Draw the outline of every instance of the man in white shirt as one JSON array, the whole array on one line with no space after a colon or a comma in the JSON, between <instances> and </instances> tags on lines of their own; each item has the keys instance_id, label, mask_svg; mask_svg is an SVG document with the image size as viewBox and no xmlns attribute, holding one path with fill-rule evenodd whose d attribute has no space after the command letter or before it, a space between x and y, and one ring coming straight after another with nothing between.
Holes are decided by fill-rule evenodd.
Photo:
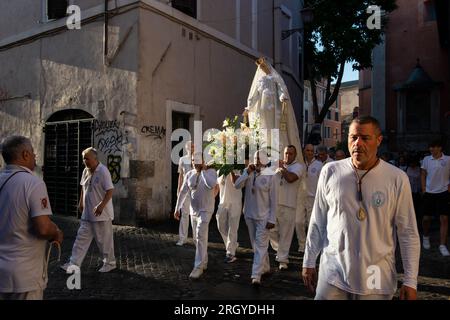
<instances>
[{"instance_id":1,"label":"man in white shirt","mask_svg":"<svg viewBox=\"0 0 450 320\"><path fill-rule=\"evenodd\" d=\"M0 173L0 300L42 300L48 277L47 273L46 256L47 244L54 241L60 244L63 240L63 233L50 219L52 213L45 183L32 173L36 165L36 156L29 139L21 136L11 136L2 143L2 153L6 166Z\"/></svg>"},{"instance_id":2,"label":"man in white shirt","mask_svg":"<svg viewBox=\"0 0 450 320\"><path fill-rule=\"evenodd\" d=\"M217 226L225 245L226 252L225 263L231 263L236 261L236 250L238 246L238 232L240 219L242 211L242 190L235 188L232 179L232 175L228 174L225 178L223 175L219 177L218 182L220 190L220 200L217 212L216 214ZM238 174L237 169L232 173Z\"/></svg>"},{"instance_id":3,"label":"man in white shirt","mask_svg":"<svg viewBox=\"0 0 450 320\"><path fill-rule=\"evenodd\" d=\"M346 158L346 155L344 151L340 149L336 150L335 156L335 160L337 161L342 160Z\"/></svg>"},{"instance_id":4,"label":"man in white shirt","mask_svg":"<svg viewBox=\"0 0 450 320\"><path fill-rule=\"evenodd\" d=\"M322 162L323 166L326 164L334 161L333 159L329 157L327 147L325 146L318 146L317 149L317 156L318 160Z\"/></svg>"},{"instance_id":5,"label":"man in white shirt","mask_svg":"<svg viewBox=\"0 0 450 320\"><path fill-rule=\"evenodd\" d=\"M180 190L183 183L184 178L188 172L193 169L192 164L192 155L194 152L194 145L191 141L187 141L185 147L187 154L181 157L179 163L178 168L178 172L179 176L178 179L178 185L177 194L179 197ZM180 210L181 218L180 216L179 233L179 239L176 245L179 246L183 246L186 241L188 236L189 228L190 212L189 214L190 206L190 201L189 197L187 197L182 208ZM194 240L195 243L195 237Z\"/></svg>"},{"instance_id":6,"label":"man in white shirt","mask_svg":"<svg viewBox=\"0 0 450 320\"><path fill-rule=\"evenodd\" d=\"M417 282L420 254L420 239L418 234L409 180L405 172L377 158L377 150L382 140L381 130L378 121L372 117L364 116L353 120L349 129L348 143L351 158L327 164L321 171L314 207L308 232L302 275L305 284L312 292L316 291L315 299L323 299L366 300L370 299L385 300L392 299L397 287L395 255L397 238L399 242L404 271L403 285L400 290L400 299L414 300L417 296ZM321 252L318 280L316 270L316 259Z\"/></svg>"},{"instance_id":7,"label":"man in white shirt","mask_svg":"<svg viewBox=\"0 0 450 320\"><path fill-rule=\"evenodd\" d=\"M275 228L270 231L270 242L273 248L276 248L277 254L276 259L279 263L279 269L284 270L288 269L289 257L289 253L295 228L296 213L298 189L304 173L304 166L296 161L297 153L295 146L291 145L284 148L284 160L280 161L279 166L276 171L279 185L278 194L278 203Z\"/></svg>"},{"instance_id":8,"label":"man in white shirt","mask_svg":"<svg viewBox=\"0 0 450 320\"><path fill-rule=\"evenodd\" d=\"M304 151L306 170L306 176L305 180L306 186L306 197L303 197L304 201L304 210L302 210L301 215L296 217L296 232L299 245L298 251L303 253L305 248L306 234L306 229L308 228L309 222L311 215L315 197L317 186L318 179L323 165L321 161L317 160L314 156L314 147L311 143L304 146Z\"/></svg>"},{"instance_id":9,"label":"man in white shirt","mask_svg":"<svg viewBox=\"0 0 450 320\"><path fill-rule=\"evenodd\" d=\"M183 206L186 198L190 198L190 207L191 220L196 247L194 267L189 276L192 279L198 279L207 268L208 260L207 245L208 247L208 239L209 223L213 214L215 201L214 189L217 184L217 175L216 170L207 167L204 162L203 155L201 152L197 152L192 155L194 169L188 172L184 180L175 209L174 215L175 219L179 220L181 215L180 210Z\"/></svg>"},{"instance_id":10,"label":"man in white shirt","mask_svg":"<svg viewBox=\"0 0 450 320\"><path fill-rule=\"evenodd\" d=\"M257 151L254 156L254 163L247 167L239 178L233 175L233 180L236 188L245 188L244 215L249 232L250 239L254 253L251 279L254 286L259 286L261 282L261 276L270 271L270 265L268 252L269 240L269 230L275 226L276 219L275 215L278 202L277 197L277 181L275 172L266 167L269 161L267 154L263 151Z\"/></svg>"},{"instance_id":11,"label":"man in white shirt","mask_svg":"<svg viewBox=\"0 0 450 320\"><path fill-rule=\"evenodd\" d=\"M430 249L430 242L429 233L432 215L439 215L440 219L440 244L439 249L442 256L450 256L447 246L448 229L449 201L450 183L449 185L450 173L450 157L442 154L442 143L439 141L430 142L430 149L431 155L424 158L421 168L421 176L422 192L424 192L423 219L423 249Z\"/></svg>"},{"instance_id":12,"label":"man in white shirt","mask_svg":"<svg viewBox=\"0 0 450 320\"><path fill-rule=\"evenodd\" d=\"M112 271L116 268L116 261L114 252L113 233L112 222L114 218L112 199L114 187L112 182L111 175L107 167L100 163L97 157L97 150L91 147L86 149L82 152L83 160L86 167L83 172L80 184L82 186L79 205L79 208L82 213L79 229L72 250L70 261L60 267L66 270L72 265L81 266L93 239L94 239L103 258L103 265L98 271L104 273Z\"/></svg>"}]
</instances>

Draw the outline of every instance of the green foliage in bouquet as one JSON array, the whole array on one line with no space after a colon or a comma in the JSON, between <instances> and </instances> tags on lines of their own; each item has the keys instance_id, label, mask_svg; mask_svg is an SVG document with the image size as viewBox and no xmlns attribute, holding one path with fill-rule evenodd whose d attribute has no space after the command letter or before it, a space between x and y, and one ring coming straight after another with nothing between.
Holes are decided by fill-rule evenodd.
<instances>
[{"instance_id":1,"label":"green foliage in bouquet","mask_svg":"<svg viewBox=\"0 0 450 320\"><path fill-rule=\"evenodd\" d=\"M204 145L204 149L207 149L209 155L212 159L208 162L208 166L217 170L219 176L226 176L234 170L243 170L246 166L244 162L243 164L241 160L248 159L249 145L249 135L253 132L246 124L239 121L239 117L237 115L232 118L226 118L223 123L223 130L221 131L211 132L208 136ZM242 154L244 150L244 159L239 159L238 154ZM244 141L244 145L238 145L238 140ZM240 148L246 149L241 151Z\"/></svg>"}]
</instances>

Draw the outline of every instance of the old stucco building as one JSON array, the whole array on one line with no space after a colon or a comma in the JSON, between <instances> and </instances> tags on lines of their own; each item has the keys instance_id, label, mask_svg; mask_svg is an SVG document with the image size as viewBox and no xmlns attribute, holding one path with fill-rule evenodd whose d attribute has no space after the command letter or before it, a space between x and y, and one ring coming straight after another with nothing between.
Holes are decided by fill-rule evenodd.
<instances>
[{"instance_id":1,"label":"old stucco building","mask_svg":"<svg viewBox=\"0 0 450 320\"><path fill-rule=\"evenodd\" d=\"M256 67L254 60L260 56L267 56L284 76L295 108L300 108L302 96L299 60L299 33L294 33L283 41L281 31L299 27L301 1L221 0L166 1L146 0L84 0L80 1L23 0L0 2L0 139L13 134L30 136L38 155L37 174L42 175L47 184L54 213L77 216L78 184L82 165L80 151L91 144L101 151L101 159L110 169L115 184L114 205L116 223L131 224L168 219L172 210L176 169L170 157L172 147L171 132L177 128L185 128L193 132L193 120L201 120L203 128L220 128L223 118L242 113ZM68 31L64 9L71 4L81 7L81 29Z\"/></svg>"}]
</instances>

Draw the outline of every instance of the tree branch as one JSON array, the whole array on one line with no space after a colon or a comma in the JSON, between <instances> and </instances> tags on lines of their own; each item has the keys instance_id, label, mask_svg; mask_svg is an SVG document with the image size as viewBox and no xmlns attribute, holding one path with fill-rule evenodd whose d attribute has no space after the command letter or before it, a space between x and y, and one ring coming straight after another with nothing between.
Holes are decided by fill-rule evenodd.
<instances>
[{"instance_id":1,"label":"tree branch","mask_svg":"<svg viewBox=\"0 0 450 320\"><path fill-rule=\"evenodd\" d=\"M322 123L326 116L331 105L336 101L340 88L344 72L345 66L345 61L340 63L339 71L337 81L334 87L333 93L330 98L325 101L318 118L316 118L316 123Z\"/></svg>"}]
</instances>

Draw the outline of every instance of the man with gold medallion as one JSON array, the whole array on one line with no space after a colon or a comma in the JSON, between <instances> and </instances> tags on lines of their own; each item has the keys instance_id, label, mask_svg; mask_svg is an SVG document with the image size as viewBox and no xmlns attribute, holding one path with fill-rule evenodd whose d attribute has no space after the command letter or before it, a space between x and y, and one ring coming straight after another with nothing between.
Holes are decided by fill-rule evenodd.
<instances>
[{"instance_id":1,"label":"man with gold medallion","mask_svg":"<svg viewBox=\"0 0 450 320\"><path fill-rule=\"evenodd\" d=\"M377 157L377 152L382 140L381 130L378 122L374 117L365 116L354 119L350 126L348 138L348 147L352 157L339 161L333 162L324 167L321 172L307 237L302 276L305 284L315 295L315 300L391 300L397 289L397 280L395 254L398 239L404 270L403 283L399 293L401 299L413 300L417 298L417 281L420 253L420 244L410 186L407 175L401 170ZM322 252L318 275L316 271L316 259Z\"/></svg>"}]
</instances>

